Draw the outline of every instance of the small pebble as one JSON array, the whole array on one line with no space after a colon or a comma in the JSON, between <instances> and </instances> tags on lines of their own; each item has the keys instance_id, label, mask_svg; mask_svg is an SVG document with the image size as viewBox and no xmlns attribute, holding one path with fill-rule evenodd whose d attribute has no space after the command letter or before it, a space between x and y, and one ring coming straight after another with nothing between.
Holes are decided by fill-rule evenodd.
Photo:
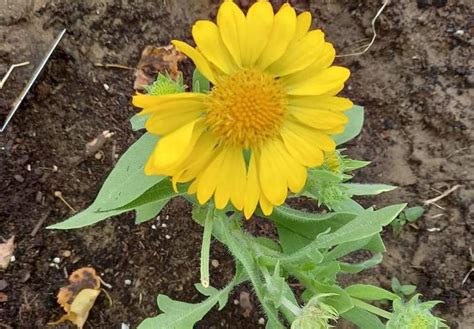
<instances>
[{"instance_id":1,"label":"small pebble","mask_svg":"<svg viewBox=\"0 0 474 329\"><path fill-rule=\"evenodd\" d=\"M111 88L110 87L108 84L103 84L104 89L107 91Z\"/></svg>"},{"instance_id":2,"label":"small pebble","mask_svg":"<svg viewBox=\"0 0 474 329\"><path fill-rule=\"evenodd\" d=\"M217 268L219 265L219 261L215 259L212 259L211 264L214 268Z\"/></svg>"},{"instance_id":3,"label":"small pebble","mask_svg":"<svg viewBox=\"0 0 474 329\"><path fill-rule=\"evenodd\" d=\"M42 203L43 195L44 194L40 191L38 191L36 195L36 198L35 199L37 203Z\"/></svg>"},{"instance_id":4,"label":"small pebble","mask_svg":"<svg viewBox=\"0 0 474 329\"><path fill-rule=\"evenodd\" d=\"M125 285L131 285L132 281L131 283L131 280L127 279L125 280L124 281Z\"/></svg>"},{"instance_id":5,"label":"small pebble","mask_svg":"<svg viewBox=\"0 0 474 329\"><path fill-rule=\"evenodd\" d=\"M56 165L52 165L54 166L52 167L54 172L57 172L58 171L58 167Z\"/></svg>"},{"instance_id":6,"label":"small pebble","mask_svg":"<svg viewBox=\"0 0 474 329\"><path fill-rule=\"evenodd\" d=\"M100 160L102 159L103 155L101 152L98 152L94 155L95 159Z\"/></svg>"},{"instance_id":7,"label":"small pebble","mask_svg":"<svg viewBox=\"0 0 474 329\"><path fill-rule=\"evenodd\" d=\"M32 168L30 164L28 164L26 168L28 172L29 170L31 173Z\"/></svg>"},{"instance_id":8,"label":"small pebble","mask_svg":"<svg viewBox=\"0 0 474 329\"><path fill-rule=\"evenodd\" d=\"M168 220L169 219L169 215L166 215L165 218L165 220Z\"/></svg>"},{"instance_id":9,"label":"small pebble","mask_svg":"<svg viewBox=\"0 0 474 329\"><path fill-rule=\"evenodd\" d=\"M235 299L234 299L233 303L235 304L233 305L239 305L239 300Z\"/></svg>"},{"instance_id":10,"label":"small pebble","mask_svg":"<svg viewBox=\"0 0 474 329\"><path fill-rule=\"evenodd\" d=\"M16 258L13 254L10 259L10 262L15 262L16 260Z\"/></svg>"},{"instance_id":11,"label":"small pebble","mask_svg":"<svg viewBox=\"0 0 474 329\"><path fill-rule=\"evenodd\" d=\"M167 234L166 236L165 234L165 238L169 240L170 238L171 240L171 236Z\"/></svg>"},{"instance_id":12,"label":"small pebble","mask_svg":"<svg viewBox=\"0 0 474 329\"><path fill-rule=\"evenodd\" d=\"M454 35L457 36L463 36L465 32L463 31L465 30L458 30L454 32Z\"/></svg>"},{"instance_id":13,"label":"small pebble","mask_svg":"<svg viewBox=\"0 0 474 329\"><path fill-rule=\"evenodd\" d=\"M68 250L65 250L62 254L63 257L67 258L71 256L72 252Z\"/></svg>"},{"instance_id":14,"label":"small pebble","mask_svg":"<svg viewBox=\"0 0 474 329\"><path fill-rule=\"evenodd\" d=\"M166 228L167 226L168 225L164 223L160 226L163 228Z\"/></svg>"},{"instance_id":15,"label":"small pebble","mask_svg":"<svg viewBox=\"0 0 474 329\"><path fill-rule=\"evenodd\" d=\"M62 260L58 257L55 257L53 260L54 263L59 264L61 261Z\"/></svg>"},{"instance_id":16,"label":"small pebble","mask_svg":"<svg viewBox=\"0 0 474 329\"><path fill-rule=\"evenodd\" d=\"M263 318L259 318L258 321L259 326L260 325L264 325L265 323L265 319Z\"/></svg>"},{"instance_id":17,"label":"small pebble","mask_svg":"<svg viewBox=\"0 0 474 329\"><path fill-rule=\"evenodd\" d=\"M152 225L151 227L154 231L155 230L157 229L156 225Z\"/></svg>"},{"instance_id":18,"label":"small pebble","mask_svg":"<svg viewBox=\"0 0 474 329\"><path fill-rule=\"evenodd\" d=\"M21 183L24 182L24 177L20 175L16 174L15 176L14 174L14 178L17 182Z\"/></svg>"}]
</instances>

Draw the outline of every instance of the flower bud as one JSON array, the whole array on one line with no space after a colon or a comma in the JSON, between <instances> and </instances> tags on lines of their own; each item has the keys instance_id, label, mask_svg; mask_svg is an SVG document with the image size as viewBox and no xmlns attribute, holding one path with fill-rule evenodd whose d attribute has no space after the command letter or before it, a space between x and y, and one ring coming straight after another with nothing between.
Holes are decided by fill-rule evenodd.
<instances>
[{"instance_id":1,"label":"flower bud","mask_svg":"<svg viewBox=\"0 0 474 329\"><path fill-rule=\"evenodd\" d=\"M182 81L182 77L176 81L167 75L164 75L160 73L157 77L156 81L149 85L144 87L146 92L151 95L164 95L178 93L186 91Z\"/></svg>"},{"instance_id":2,"label":"flower bud","mask_svg":"<svg viewBox=\"0 0 474 329\"><path fill-rule=\"evenodd\" d=\"M332 294L322 294L312 298L303 309L291 326L291 329L325 329L332 328L329 322L337 320L338 316L338 312L331 306L324 303L321 300L325 297Z\"/></svg>"},{"instance_id":3,"label":"flower bud","mask_svg":"<svg viewBox=\"0 0 474 329\"><path fill-rule=\"evenodd\" d=\"M437 301L430 301L422 303L418 300L420 295L415 295L411 300L404 304L401 300L395 300L393 304L393 311L392 318L387 322L386 327L388 329L429 329L448 328L443 319L436 317L431 313L431 309L437 304L441 302Z\"/></svg>"}]
</instances>

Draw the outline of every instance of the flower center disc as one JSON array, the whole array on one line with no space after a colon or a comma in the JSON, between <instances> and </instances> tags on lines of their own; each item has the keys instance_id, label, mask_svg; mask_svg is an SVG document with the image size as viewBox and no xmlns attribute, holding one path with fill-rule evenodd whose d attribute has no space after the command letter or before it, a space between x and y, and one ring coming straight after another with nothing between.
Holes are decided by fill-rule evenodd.
<instances>
[{"instance_id":1,"label":"flower center disc","mask_svg":"<svg viewBox=\"0 0 474 329\"><path fill-rule=\"evenodd\" d=\"M250 148L259 145L264 141L277 135L285 114L286 106L286 99L284 90L280 82L269 75L257 70L250 69L238 72L225 78L215 86L210 94L208 105L208 111L206 120L209 128L228 145Z\"/></svg>"}]
</instances>

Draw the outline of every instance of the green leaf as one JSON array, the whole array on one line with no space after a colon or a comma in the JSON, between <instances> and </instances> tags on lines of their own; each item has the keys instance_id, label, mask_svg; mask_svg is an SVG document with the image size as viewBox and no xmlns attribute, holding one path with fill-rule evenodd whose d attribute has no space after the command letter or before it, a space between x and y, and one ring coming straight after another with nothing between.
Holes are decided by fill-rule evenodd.
<instances>
[{"instance_id":1,"label":"green leaf","mask_svg":"<svg viewBox=\"0 0 474 329\"><path fill-rule=\"evenodd\" d=\"M137 131L145 128L145 124L147 120L149 117L149 115L143 115L135 114L130 120L130 121L132 128L133 131Z\"/></svg>"},{"instance_id":2,"label":"green leaf","mask_svg":"<svg viewBox=\"0 0 474 329\"><path fill-rule=\"evenodd\" d=\"M164 179L162 176L146 176L144 173L144 167L150 154L158 140L158 137L146 133L127 150L122 156L115 167L107 178L94 202L87 209L63 222L47 227L50 229L69 229L78 228L94 224L105 219L125 212L126 210L109 211L124 205L132 201L142 194L148 189Z\"/></svg>"},{"instance_id":3,"label":"green leaf","mask_svg":"<svg viewBox=\"0 0 474 329\"><path fill-rule=\"evenodd\" d=\"M193 87L193 92L204 93L205 93L210 90L210 84L208 80L196 69L195 69L193 73L192 83Z\"/></svg>"},{"instance_id":4,"label":"green leaf","mask_svg":"<svg viewBox=\"0 0 474 329\"><path fill-rule=\"evenodd\" d=\"M287 206L278 206L280 207L275 207L270 217L272 219L279 222L282 221L288 221L307 222L322 221L330 219L339 214L338 213L332 212L324 214L320 214L304 212L299 210L293 209Z\"/></svg>"},{"instance_id":5,"label":"green leaf","mask_svg":"<svg viewBox=\"0 0 474 329\"><path fill-rule=\"evenodd\" d=\"M408 296L412 294L416 291L417 286L415 285L402 285L400 288L400 292L404 294L406 296Z\"/></svg>"},{"instance_id":6,"label":"green leaf","mask_svg":"<svg viewBox=\"0 0 474 329\"><path fill-rule=\"evenodd\" d=\"M197 290L202 294L207 297L211 297L214 295L219 293L219 291L215 288L211 286L210 286L206 288L200 283L196 283L195 286L196 290ZM228 294L220 294L220 297L218 301L219 303L219 311L223 309L227 303L228 301Z\"/></svg>"},{"instance_id":7,"label":"green leaf","mask_svg":"<svg viewBox=\"0 0 474 329\"><path fill-rule=\"evenodd\" d=\"M371 313L358 307L355 307L340 315L344 318L354 324L361 329L385 329L385 326L378 317Z\"/></svg>"},{"instance_id":8,"label":"green leaf","mask_svg":"<svg viewBox=\"0 0 474 329\"><path fill-rule=\"evenodd\" d=\"M351 196L355 195L359 196L370 195L377 195L381 193L391 191L397 188L397 187L389 185L381 184L366 184L350 183L346 183L341 185L346 188L345 192Z\"/></svg>"},{"instance_id":9,"label":"green leaf","mask_svg":"<svg viewBox=\"0 0 474 329\"><path fill-rule=\"evenodd\" d=\"M371 285L363 284L356 284L346 288L345 291L352 297L360 299L372 301L375 300L393 300L400 298L395 294L382 288Z\"/></svg>"},{"instance_id":10,"label":"green leaf","mask_svg":"<svg viewBox=\"0 0 474 329\"><path fill-rule=\"evenodd\" d=\"M406 218L409 222L412 222L418 220L423 214L425 210L423 207L417 206L418 207L413 207L407 208L404 212L404 214Z\"/></svg>"},{"instance_id":11,"label":"green leaf","mask_svg":"<svg viewBox=\"0 0 474 329\"><path fill-rule=\"evenodd\" d=\"M233 281L221 291L211 287L206 289L199 289L199 291L210 297L200 303L192 304L173 300L165 295L158 295L158 306L163 313L157 316L157 317L145 319L138 327L138 329L155 329L159 328L176 329L192 329L197 322L200 321L219 301L221 308L222 308L228 298L229 293L232 289L234 285L234 281Z\"/></svg>"},{"instance_id":12,"label":"green leaf","mask_svg":"<svg viewBox=\"0 0 474 329\"><path fill-rule=\"evenodd\" d=\"M377 254L365 261L357 264L346 263L340 262L341 271L345 273L350 273L354 274L373 267L381 263L383 259L382 255L381 254Z\"/></svg>"},{"instance_id":13,"label":"green leaf","mask_svg":"<svg viewBox=\"0 0 474 329\"><path fill-rule=\"evenodd\" d=\"M347 293L340 287L336 285L332 285L324 284L314 280L312 288L316 291L316 294L335 294L332 296L325 297L324 302L329 305L333 307L337 310L339 314L346 312L355 306L352 303L351 299Z\"/></svg>"},{"instance_id":14,"label":"green leaf","mask_svg":"<svg viewBox=\"0 0 474 329\"><path fill-rule=\"evenodd\" d=\"M165 179L150 188L140 196L127 204L115 209L108 209L111 210L130 210L138 208L151 203L166 202L173 197L178 195L181 193L176 193L173 188L171 181L169 179Z\"/></svg>"},{"instance_id":15,"label":"green leaf","mask_svg":"<svg viewBox=\"0 0 474 329\"><path fill-rule=\"evenodd\" d=\"M344 171L349 172L347 171L352 171L358 169L368 166L371 162L370 161L352 160L354 159L344 158L343 159Z\"/></svg>"},{"instance_id":16,"label":"green leaf","mask_svg":"<svg viewBox=\"0 0 474 329\"><path fill-rule=\"evenodd\" d=\"M344 112L345 115L348 116L349 120L348 124L347 124L343 133L332 136L338 146L358 136L361 131L363 125L364 119L364 108L355 104L352 108Z\"/></svg>"},{"instance_id":17,"label":"green leaf","mask_svg":"<svg viewBox=\"0 0 474 329\"><path fill-rule=\"evenodd\" d=\"M330 205L333 210L337 212L342 212L346 213L359 214L364 212L365 210L360 204L355 201L351 199L346 199L348 200L335 201L331 202Z\"/></svg>"},{"instance_id":18,"label":"green leaf","mask_svg":"<svg viewBox=\"0 0 474 329\"><path fill-rule=\"evenodd\" d=\"M167 200L163 200L156 202L146 204L135 209L136 213L135 224L140 224L152 219L158 215L166 204L168 203L169 199L165 199Z\"/></svg>"}]
</instances>

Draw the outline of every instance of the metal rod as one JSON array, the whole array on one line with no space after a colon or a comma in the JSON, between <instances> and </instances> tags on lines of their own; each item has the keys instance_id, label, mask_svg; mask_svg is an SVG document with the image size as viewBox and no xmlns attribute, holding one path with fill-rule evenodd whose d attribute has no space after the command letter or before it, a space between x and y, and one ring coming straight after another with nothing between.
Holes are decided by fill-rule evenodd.
<instances>
[{"instance_id":1,"label":"metal rod","mask_svg":"<svg viewBox=\"0 0 474 329\"><path fill-rule=\"evenodd\" d=\"M43 58L41 62L36 69L25 87L22 91L18 98L14 101L13 106L0 130L0 132L3 132L26 96L40 74L42 70L48 61L51 55L61 40L66 31L64 28L56 38L46 54Z\"/></svg>"}]
</instances>

